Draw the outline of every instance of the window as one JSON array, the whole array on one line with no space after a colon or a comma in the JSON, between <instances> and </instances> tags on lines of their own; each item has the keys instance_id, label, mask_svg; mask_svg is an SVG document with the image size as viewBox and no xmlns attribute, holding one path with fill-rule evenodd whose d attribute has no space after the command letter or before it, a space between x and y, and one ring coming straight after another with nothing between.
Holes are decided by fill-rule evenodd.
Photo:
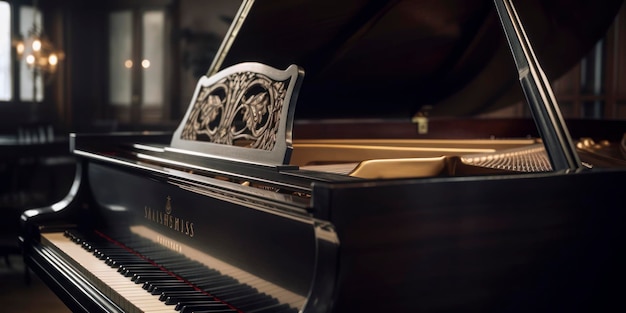
<instances>
[{"instance_id":1,"label":"window","mask_svg":"<svg viewBox=\"0 0 626 313\"><path fill-rule=\"evenodd\" d=\"M130 107L132 98L131 81L132 81L131 70L133 68L132 45L133 40L132 35L132 11L115 12L110 14L109 20L109 92L110 102L112 105Z\"/></svg>"},{"instance_id":2,"label":"window","mask_svg":"<svg viewBox=\"0 0 626 313\"><path fill-rule=\"evenodd\" d=\"M35 92L37 101L42 101L44 96L43 87L43 80L41 76L35 77L33 71L29 70L24 62L19 63L18 77L15 78L13 68L15 54L13 50L15 47L14 42L19 38L12 38L12 25L16 19L18 26L18 33L21 38L27 38L33 27L34 21L38 25L42 25L42 18L39 9L36 13L33 6L20 5L18 11L13 11L10 2L4 1L0 1L0 101L10 101L14 99L14 92L16 92L20 101L33 101L33 95ZM12 12L19 12L15 17ZM20 90L15 90L15 85ZM36 80L36 85L32 83Z\"/></svg>"},{"instance_id":3,"label":"window","mask_svg":"<svg viewBox=\"0 0 626 313\"><path fill-rule=\"evenodd\" d=\"M143 13L142 20L144 33L142 45L142 58L141 62L143 77L142 83L143 97L142 106L151 106L162 107L164 100L163 94L164 74L164 24L165 20L163 11L148 11Z\"/></svg>"},{"instance_id":4,"label":"window","mask_svg":"<svg viewBox=\"0 0 626 313\"><path fill-rule=\"evenodd\" d=\"M0 0L0 101L8 101L12 99L12 92L11 65L11 9L9 3Z\"/></svg>"},{"instance_id":5,"label":"window","mask_svg":"<svg viewBox=\"0 0 626 313\"><path fill-rule=\"evenodd\" d=\"M40 103L43 99L43 80L41 75L34 76L33 71L28 69L26 62L21 61L19 66L20 80L20 88L19 93L21 101L33 101L33 94L36 93L36 100ZM33 22L37 25L42 25L42 18L40 12L36 12L32 6L20 6L19 15L19 31L21 38L28 38L29 34L33 27ZM33 81L37 81L34 86Z\"/></svg>"},{"instance_id":6,"label":"window","mask_svg":"<svg viewBox=\"0 0 626 313\"><path fill-rule=\"evenodd\" d=\"M110 12L109 18L109 102L115 112L117 121L129 123L157 123L166 118L167 102L165 98L169 88L165 81L165 56L168 45L166 31L166 15L164 9L133 9Z\"/></svg>"}]
</instances>

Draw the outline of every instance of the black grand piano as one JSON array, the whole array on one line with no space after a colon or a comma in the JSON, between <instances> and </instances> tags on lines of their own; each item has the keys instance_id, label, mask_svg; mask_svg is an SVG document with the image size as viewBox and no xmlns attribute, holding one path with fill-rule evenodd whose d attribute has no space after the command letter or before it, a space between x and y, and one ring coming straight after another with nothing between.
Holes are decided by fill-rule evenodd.
<instances>
[{"instance_id":1,"label":"black grand piano","mask_svg":"<svg viewBox=\"0 0 626 313\"><path fill-rule=\"evenodd\" d=\"M26 262L74 312L539 312L582 312L624 309L625 247L626 236L623 183L626 178L624 128L603 125L578 123L574 137L560 112L545 73L561 74L578 60L607 29L622 1L465 1L244 1L206 76L199 81L184 118L174 133L71 134L69 147L79 160L76 179L66 198L47 207L28 210L22 214L20 239ZM534 119L496 123L468 117L524 99Z\"/></svg>"}]
</instances>

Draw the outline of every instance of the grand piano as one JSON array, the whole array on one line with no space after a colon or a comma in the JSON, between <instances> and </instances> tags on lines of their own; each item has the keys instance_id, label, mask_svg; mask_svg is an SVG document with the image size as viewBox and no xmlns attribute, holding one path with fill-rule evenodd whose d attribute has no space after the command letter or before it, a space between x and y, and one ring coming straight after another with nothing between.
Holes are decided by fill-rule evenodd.
<instances>
[{"instance_id":1,"label":"grand piano","mask_svg":"<svg viewBox=\"0 0 626 313\"><path fill-rule=\"evenodd\" d=\"M560 75L579 60L607 30L622 1L440 1L258 1L243 2L207 74L199 80L184 118L174 133L70 134L70 148L78 160L75 181L64 200L22 213L20 241L26 263L74 312L426 312L577 312L623 310L626 219L622 182L626 179L624 125L577 122L571 133L550 87L548 75ZM475 114L503 107L519 100L527 103L533 119L499 121L471 118Z\"/></svg>"}]
</instances>

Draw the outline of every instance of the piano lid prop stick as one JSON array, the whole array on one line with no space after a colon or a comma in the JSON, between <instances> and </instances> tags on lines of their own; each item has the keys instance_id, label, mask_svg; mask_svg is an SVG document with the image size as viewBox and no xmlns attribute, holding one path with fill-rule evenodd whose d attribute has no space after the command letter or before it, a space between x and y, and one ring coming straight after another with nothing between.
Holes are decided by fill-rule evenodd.
<instances>
[{"instance_id":1,"label":"piano lid prop stick","mask_svg":"<svg viewBox=\"0 0 626 313\"><path fill-rule=\"evenodd\" d=\"M582 164L577 154L569 133L564 121L548 80L537 59L513 4L511 0L495 0L495 5L518 71L520 82L543 141L552 166L553 170L577 170L582 168Z\"/></svg>"}]
</instances>

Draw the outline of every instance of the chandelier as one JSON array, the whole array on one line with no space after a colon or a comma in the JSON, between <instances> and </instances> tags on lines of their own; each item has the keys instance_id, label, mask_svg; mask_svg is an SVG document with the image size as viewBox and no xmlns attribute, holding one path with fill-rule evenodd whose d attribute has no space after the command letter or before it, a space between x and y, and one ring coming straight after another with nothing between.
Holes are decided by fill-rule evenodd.
<instances>
[{"instance_id":1,"label":"chandelier","mask_svg":"<svg viewBox=\"0 0 626 313\"><path fill-rule=\"evenodd\" d=\"M32 70L35 76L40 74L51 73L55 72L60 61L63 57L63 53L55 49L53 45L44 34L43 29L37 23L37 15L39 12L37 4L37 1L34 1L33 10L33 23L25 39L17 41L15 45L17 59L25 62L28 69Z\"/></svg>"}]
</instances>

